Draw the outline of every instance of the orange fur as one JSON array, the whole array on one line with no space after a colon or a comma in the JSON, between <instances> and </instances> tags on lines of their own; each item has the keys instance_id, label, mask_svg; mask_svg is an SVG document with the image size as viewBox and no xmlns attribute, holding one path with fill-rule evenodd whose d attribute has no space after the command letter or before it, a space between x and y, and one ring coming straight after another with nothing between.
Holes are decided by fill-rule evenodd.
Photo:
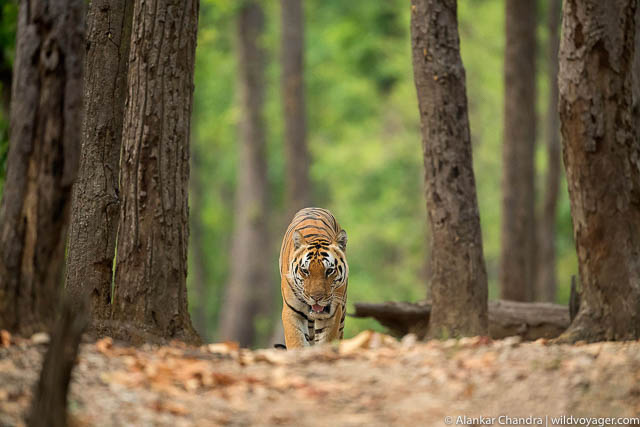
<instances>
[{"instance_id":1,"label":"orange fur","mask_svg":"<svg viewBox=\"0 0 640 427\"><path fill-rule=\"evenodd\" d=\"M298 348L342 338L345 318L348 269L345 252L347 239L346 232L342 229L329 211L319 208L304 208L295 215L284 236L279 259L283 302L282 318L287 348Z\"/></svg>"}]
</instances>

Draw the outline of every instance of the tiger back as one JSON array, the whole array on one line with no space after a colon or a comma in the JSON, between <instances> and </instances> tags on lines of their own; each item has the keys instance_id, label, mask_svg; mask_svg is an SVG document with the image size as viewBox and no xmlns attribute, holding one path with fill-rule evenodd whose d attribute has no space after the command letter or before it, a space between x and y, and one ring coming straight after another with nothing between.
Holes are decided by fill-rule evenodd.
<instances>
[{"instance_id":1,"label":"tiger back","mask_svg":"<svg viewBox=\"0 0 640 427\"><path fill-rule=\"evenodd\" d=\"M282 319L286 345L288 349L298 348L342 338L345 320L348 277L348 267L346 255L347 234L328 210L320 208L305 208L296 213L284 236L279 261L283 302Z\"/></svg>"}]
</instances>

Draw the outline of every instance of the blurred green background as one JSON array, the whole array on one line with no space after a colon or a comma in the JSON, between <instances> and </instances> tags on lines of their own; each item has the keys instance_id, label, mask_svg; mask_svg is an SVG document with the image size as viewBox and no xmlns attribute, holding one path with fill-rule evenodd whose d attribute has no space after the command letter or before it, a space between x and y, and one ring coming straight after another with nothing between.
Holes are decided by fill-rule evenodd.
<instances>
[{"instance_id":1,"label":"blurred green background","mask_svg":"<svg viewBox=\"0 0 640 427\"><path fill-rule=\"evenodd\" d=\"M412 71L409 25L410 1L402 0L371 1L313 0L305 1L305 77L309 142L312 159L311 173L316 204L331 210L349 234L348 257L350 267L349 302L424 299L426 292L427 227L423 187L422 154L417 103ZM234 13L238 3L231 0L202 0L196 70L195 112L192 145L202 161L192 176L203 181L206 191L201 212L191 212L205 225L208 295L207 301L191 301L191 308L203 303L213 331L229 267L230 233L233 221L233 197L236 172L238 103L235 94ZM466 70L474 162L491 298L496 298L500 237L502 109L503 101L504 0L462 0L458 2L462 57ZM263 2L268 23L263 43L269 55L265 117L267 129L272 245L263 252L272 262L273 286L278 288L278 250L288 222L284 206L284 166L282 109L280 95L280 2ZM546 168L544 115L548 99L546 1L538 1L538 99L537 198L540 202ZM563 181L557 216L558 286L557 302L568 302L570 275L577 273L567 189ZM351 336L366 328L380 328L373 320L348 319L344 336ZM269 334L271 324L279 318L261 320L259 326L264 338ZM278 297L275 315L279 316L281 301Z\"/></svg>"},{"instance_id":2,"label":"blurred green background","mask_svg":"<svg viewBox=\"0 0 640 427\"><path fill-rule=\"evenodd\" d=\"M349 234L348 257L350 267L349 304L359 301L414 300L424 299L427 290L426 269L428 235L423 188L422 154L418 110L412 71L409 28L410 1L402 0L371 1L367 0L306 0L305 5L306 24L305 78L309 144L312 157L311 175L316 205L330 209ZM214 339L221 299L228 276L238 149L237 125L240 114L236 92L235 14L240 3L236 0L201 0L196 67L196 81L192 139L192 177L204 190L198 207L191 210L192 220L201 223L207 293L206 298L191 298L190 309L204 309L208 327L204 334L207 340ZM500 243L501 152L503 109L504 0L460 0L458 4L462 56L466 71L474 163L491 299L498 295L497 280ZM271 245L262 253L272 261L273 287L279 288L278 253L282 235L290 219L285 215L284 192L283 120L280 93L280 6L278 1L263 1L267 22L263 43L269 55L264 116L267 129ZM537 198L540 202L546 168L544 115L548 100L546 1L538 0L538 88ZM557 303L568 302L570 276L577 272L566 183L562 182L557 215ZM3 64L12 61L16 15L13 1L2 5L0 36ZM266 343L279 316L282 299L276 297L274 316L257 320L262 343ZM4 174L7 144L7 116L0 111L0 192ZM345 332L347 338L366 328L381 328L372 320L348 319Z\"/></svg>"}]
</instances>

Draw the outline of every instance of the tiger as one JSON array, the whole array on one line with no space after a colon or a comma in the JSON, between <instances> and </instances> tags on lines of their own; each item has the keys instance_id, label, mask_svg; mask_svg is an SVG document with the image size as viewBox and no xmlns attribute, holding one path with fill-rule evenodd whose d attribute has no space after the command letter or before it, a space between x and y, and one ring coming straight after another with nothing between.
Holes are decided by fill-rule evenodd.
<instances>
[{"instance_id":1,"label":"tiger","mask_svg":"<svg viewBox=\"0 0 640 427\"><path fill-rule=\"evenodd\" d=\"M346 309L348 274L349 270L346 258L347 233L340 226L331 212L323 208L309 207L297 212L287 229L283 239L279 260L283 303L282 316L286 349L292 349L306 347L320 343L330 342L343 337Z\"/></svg>"}]
</instances>

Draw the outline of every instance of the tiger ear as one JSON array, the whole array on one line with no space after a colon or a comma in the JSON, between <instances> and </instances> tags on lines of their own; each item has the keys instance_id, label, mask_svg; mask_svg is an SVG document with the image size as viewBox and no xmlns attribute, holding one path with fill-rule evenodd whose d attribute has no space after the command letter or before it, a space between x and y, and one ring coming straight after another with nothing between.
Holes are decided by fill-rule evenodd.
<instances>
[{"instance_id":1,"label":"tiger ear","mask_svg":"<svg viewBox=\"0 0 640 427\"><path fill-rule=\"evenodd\" d=\"M306 241L300 232L296 230L293 234L294 250L296 250L300 248L303 244L306 244Z\"/></svg>"},{"instance_id":2,"label":"tiger ear","mask_svg":"<svg viewBox=\"0 0 640 427\"><path fill-rule=\"evenodd\" d=\"M345 230L341 230L338 234L336 238L336 241L339 247L343 252L344 250L345 252L348 239L347 234Z\"/></svg>"}]
</instances>

